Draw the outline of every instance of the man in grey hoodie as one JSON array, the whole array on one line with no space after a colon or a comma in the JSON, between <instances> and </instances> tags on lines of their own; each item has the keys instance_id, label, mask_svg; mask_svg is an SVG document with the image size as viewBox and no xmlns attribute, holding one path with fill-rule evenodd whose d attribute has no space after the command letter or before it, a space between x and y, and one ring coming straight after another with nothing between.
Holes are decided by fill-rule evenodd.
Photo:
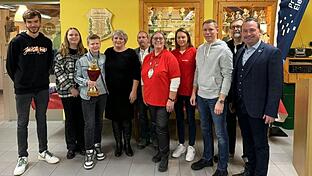
<instances>
[{"instance_id":1,"label":"man in grey hoodie","mask_svg":"<svg viewBox=\"0 0 312 176\"><path fill-rule=\"evenodd\" d=\"M213 162L212 160L213 156L212 141L213 143L211 132L213 121L218 142L219 160L217 169L213 175L214 176L227 176L228 174L227 169L228 155L228 136L226 126L226 110L225 99L228 94L231 84L231 76L233 67L232 60L233 54L224 41L217 39L218 27L216 21L211 19L205 21L203 24L203 32L206 42L198 47L196 58L196 67L194 79L193 92L190 100L192 105L195 105L195 98L198 105L198 109L200 114L201 126L204 144L204 150L202 158L198 161L192 164L191 168L194 170L199 170L205 167L213 166Z\"/></svg>"}]
</instances>

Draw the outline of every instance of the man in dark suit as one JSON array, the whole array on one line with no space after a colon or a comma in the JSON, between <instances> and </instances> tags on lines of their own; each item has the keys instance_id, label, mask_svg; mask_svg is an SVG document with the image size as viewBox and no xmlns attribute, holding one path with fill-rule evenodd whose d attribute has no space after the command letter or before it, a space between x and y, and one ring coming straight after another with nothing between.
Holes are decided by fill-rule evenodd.
<instances>
[{"instance_id":1,"label":"man in dark suit","mask_svg":"<svg viewBox=\"0 0 312 176\"><path fill-rule=\"evenodd\" d=\"M233 109L232 103L229 103L229 107L227 110L227 117L226 115L227 123L227 128L229 139L229 158L233 158L234 157L236 141L236 123L237 125L236 114L234 107ZM230 40L226 42L228 46L232 52L234 59L238 50L244 46L244 44L242 41L241 31L242 27L243 21L242 19L237 19L233 21L232 21L230 26L231 40ZM227 98L229 102L233 102L231 95L230 97L231 93ZM233 60L234 64L235 60ZM243 154L243 158L245 157ZM232 91L231 89L230 92Z\"/></svg>"},{"instance_id":2,"label":"man in dark suit","mask_svg":"<svg viewBox=\"0 0 312 176\"><path fill-rule=\"evenodd\" d=\"M244 22L242 28L242 35L245 47L239 50L236 56L233 74L233 87L238 119L240 121L242 136L246 143L246 152L248 160L248 165L246 165L244 172L237 175L251 176L255 175L259 176L263 176L267 175L269 159L269 148L267 135L268 125L273 122L277 116L278 107L282 92L282 83L283 77L281 52L276 48L260 41L260 24L253 18L247 18Z\"/></svg>"},{"instance_id":3,"label":"man in dark suit","mask_svg":"<svg viewBox=\"0 0 312 176\"><path fill-rule=\"evenodd\" d=\"M150 126L147 113L148 107L144 104L142 94L141 88L141 84L139 84L137 93L136 112L138 112L139 126L139 138L138 148L141 149L145 148L150 142L150 137L153 142L154 147L157 147L158 145L155 139L155 125L152 123ZM142 64L144 59L147 54L149 54L152 50L149 43L149 38L148 34L144 31L140 31L137 36L137 41L139 45L140 46L134 50L137 54L139 58L141 64Z\"/></svg>"}]
</instances>

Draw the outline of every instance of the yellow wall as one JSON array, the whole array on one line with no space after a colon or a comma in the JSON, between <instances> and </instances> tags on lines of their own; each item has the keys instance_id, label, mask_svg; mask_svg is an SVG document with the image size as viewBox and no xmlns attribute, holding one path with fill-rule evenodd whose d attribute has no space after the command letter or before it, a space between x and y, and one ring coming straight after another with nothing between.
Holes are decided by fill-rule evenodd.
<instances>
[{"instance_id":1,"label":"yellow wall","mask_svg":"<svg viewBox=\"0 0 312 176\"><path fill-rule=\"evenodd\" d=\"M311 1L310 1L307 7L304 15L300 24L299 28L298 28L296 36L293 42L292 47L309 47L309 42L311 42L312 40L312 6Z\"/></svg>"},{"instance_id":2,"label":"yellow wall","mask_svg":"<svg viewBox=\"0 0 312 176\"><path fill-rule=\"evenodd\" d=\"M129 39L127 45L129 47L137 47L136 36L139 29L139 0L111 0L80 0L75 3L73 1L65 0L60 0L61 16L62 35L62 39L67 28L71 26L77 27L80 31L82 33L83 41L86 47L86 40L88 28L88 20L87 15L88 11L92 8L106 8L113 13L112 24L114 29L123 29L128 35ZM305 47L309 46L309 42L312 41L312 34L311 30L312 24L312 7L311 3L309 3L305 13L302 20L301 24L298 29L297 34L294 40L292 47L296 47L304 45ZM213 0L204 0L204 19L213 18ZM101 51L104 51L108 47L113 45L110 38L102 42L102 47Z\"/></svg>"},{"instance_id":3,"label":"yellow wall","mask_svg":"<svg viewBox=\"0 0 312 176\"><path fill-rule=\"evenodd\" d=\"M60 13L62 32L62 41L65 32L67 28L72 26L78 28L82 34L83 42L86 48L86 38L88 35L88 19L87 14L91 8L106 8L113 13L112 21L113 29L121 29L125 31L128 35L129 39L127 45L129 47L133 47L137 46L135 37L139 29L139 0L130 0L132 1L126 0L84 0L74 1L64 0L60 0L60 7L61 11ZM112 46L112 42L110 38L102 42L102 47L101 51L104 51L107 47Z\"/></svg>"},{"instance_id":4,"label":"yellow wall","mask_svg":"<svg viewBox=\"0 0 312 176\"><path fill-rule=\"evenodd\" d=\"M60 16L61 20L62 41L65 32L68 27L77 27L80 31L82 35L84 45L86 46L86 38L88 34L88 20L87 15L88 11L92 8L106 8L113 13L112 21L112 25L114 29L121 29L125 31L128 35L128 40L127 47L137 47L136 36L139 29L139 0L80 0L75 2L67 0L60 0L60 6L61 12ZM204 13L205 19L212 18L213 16L213 9L212 11L213 0L205 0L205 6L204 4L205 11ZM111 39L108 39L102 42L101 52L103 51L108 47L112 46L112 42Z\"/></svg>"},{"instance_id":5,"label":"yellow wall","mask_svg":"<svg viewBox=\"0 0 312 176\"><path fill-rule=\"evenodd\" d=\"M204 0L204 18L205 16L204 20L211 19L213 18L213 0Z\"/></svg>"}]
</instances>

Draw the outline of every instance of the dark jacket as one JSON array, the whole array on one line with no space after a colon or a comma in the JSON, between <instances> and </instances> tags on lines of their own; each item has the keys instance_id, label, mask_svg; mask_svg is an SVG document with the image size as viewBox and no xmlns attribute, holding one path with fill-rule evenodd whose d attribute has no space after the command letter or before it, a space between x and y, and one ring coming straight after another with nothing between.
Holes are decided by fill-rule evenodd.
<instances>
[{"instance_id":1,"label":"dark jacket","mask_svg":"<svg viewBox=\"0 0 312 176\"><path fill-rule=\"evenodd\" d=\"M235 50L234 50L235 48L234 41L235 40L231 39L230 40L226 42L226 43L230 49L233 55L233 64L234 67L235 60L234 60L236 57L235 58L236 53L238 52L240 48L244 47L244 43L242 43L238 45L237 44L236 50L237 50L235 54ZM228 102L232 103L236 103L233 101L236 101L232 98L234 98L233 95L233 91L232 87L229 91L229 93L227 97L226 97Z\"/></svg>"},{"instance_id":2,"label":"dark jacket","mask_svg":"<svg viewBox=\"0 0 312 176\"><path fill-rule=\"evenodd\" d=\"M226 42L228 46L233 54L233 58L237 52L235 54L234 49L235 49L234 40L232 39ZM236 47L237 51L244 46L244 43L242 43L236 46L238 47L237 48ZM233 62L234 64L234 59Z\"/></svg>"},{"instance_id":3,"label":"dark jacket","mask_svg":"<svg viewBox=\"0 0 312 176\"><path fill-rule=\"evenodd\" d=\"M283 62L281 56L281 52L276 48L262 42L253 54L248 60L248 65L245 69L244 75L242 75L242 87L243 89L242 94L242 98L248 114L252 117L257 118L262 118L264 114L276 118L277 116L279 101L282 95L283 69ZM236 53L233 74L233 90L236 90L237 80L236 73L238 72L237 69L238 64L241 64L242 57L244 53L244 48L242 48ZM238 101L238 96L234 98ZM237 91L234 95L237 96ZM240 106L237 103L236 107Z\"/></svg>"},{"instance_id":4,"label":"dark jacket","mask_svg":"<svg viewBox=\"0 0 312 176\"><path fill-rule=\"evenodd\" d=\"M141 60L140 56L141 58L140 53L140 47L134 49L140 61L141 61ZM149 47L148 50L149 54L152 50L153 52L153 48L151 47Z\"/></svg>"},{"instance_id":5,"label":"dark jacket","mask_svg":"<svg viewBox=\"0 0 312 176\"><path fill-rule=\"evenodd\" d=\"M141 80L140 80L137 90L138 97L142 97L142 89ZM139 48L134 49L141 63L140 47L137 47ZM148 51L149 53L153 51L153 48L150 46L149 45ZM141 64L142 66L142 63Z\"/></svg>"},{"instance_id":6,"label":"dark jacket","mask_svg":"<svg viewBox=\"0 0 312 176\"><path fill-rule=\"evenodd\" d=\"M6 67L8 74L14 83L15 93L18 94L34 93L44 89L49 89L49 71L51 67L53 59L52 46L51 40L46 37L41 33L35 38L33 38L26 34L26 32L23 32L12 39L8 47Z\"/></svg>"}]
</instances>

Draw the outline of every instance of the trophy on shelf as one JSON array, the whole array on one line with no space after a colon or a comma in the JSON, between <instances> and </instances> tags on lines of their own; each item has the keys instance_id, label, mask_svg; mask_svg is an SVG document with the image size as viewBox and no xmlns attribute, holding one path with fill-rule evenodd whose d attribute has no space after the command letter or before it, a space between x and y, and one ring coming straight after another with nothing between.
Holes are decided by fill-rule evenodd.
<instances>
[{"instance_id":1,"label":"trophy on shelf","mask_svg":"<svg viewBox=\"0 0 312 176\"><path fill-rule=\"evenodd\" d=\"M228 14L225 10L225 12L223 12L223 25L226 26L229 24L228 21Z\"/></svg>"},{"instance_id":2,"label":"trophy on shelf","mask_svg":"<svg viewBox=\"0 0 312 176\"><path fill-rule=\"evenodd\" d=\"M179 14L181 18L181 20L183 20L185 16L185 8L182 7L179 11L180 13Z\"/></svg>"},{"instance_id":3,"label":"trophy on shelf","mask_svg":"<svg viewBox=\"0 0 312 176\"><path fill-rule=\"evenodd\" d=\"M168 17L170 21L172 19L173 7L168 7Z\"/></svg>"},{"instance_id":4,"label":"trophy on shelf","mask_svg":"<svg viewBox=\"0 0 312 176\"><path fill-rule=\"evenodd\" d=\"M258 19L258 15L259 17L258 12L258 11L254 11L253 18Z\"/></svg>"},{"instance_id":5,"label":"trophy on shelf","mask_svg":"<svg viewBox=\"0 0 312 176\"><path fill-rule=\"evenodd\" d=\"M99 67L98 67L96 63L96 59L93 59L93 60L89 67L87 71L88 76L91 81L96 81L101 73L101 71ZM87 95L91 97L95 97L99 95L99 93L98 89L94 86L93 87L89 87L88 90Z\"/></svg>"},{"instance_id":6,"label":"trophy on shelf","mask_svg":"<svg viewBox=\"0 0 312 176\"><path fill-rule=\"evenodd\" d=\"M235 20L235 12L231 12L230 22L231 20L231 22Z\"/></svg>"},{"instance_id":7,"label":"trophy on shelf","mask_svg":"<svg viewBox=\"0 0 312 176\"><path fill-rule=\"evenodd\" d=\"M158 27L162 27L164 25L161 24L163 17L162 11L160 9L157 13L157 25Z\"/></svg>"},{"instance_id":8,"label":"trophy on shelf","mask_svg":"<svg viewBox=\"0 0 312 176\"><path fill-rule=\"evenodd\" d=\"M260 10L260 12L258 13L260 13L258 18L259 22L259 23L266 24L266 18L265 11L264 10Z\"/></svg>"},{"instance_id":9,"label":"trophy on shelf","mask_svg":"<svg viewBox=\"0 0 312 176\"><path fill-rule=\"evenodd\" d=\"M236 11L235 19L242 19L242 16L240 11Z\"/></svg>"},{"instance_id":10,"label":"trophy on shelf","mask_svg":"<svg viewBox=\"0 0 312 176\"><path fill-rule=\"evenodd\" d=\"M249 18L247 17L250 17L249 10L245 8L243 10L243 15L242 13L243 19Z\"/></svg>"},{"instance_id":11,"label":"trophy on shelf","mask_svg":"<svg viewBox=\"0 0 312 176\"><path fill-rule=\"evenodd\" d=\"M153 25L152 19L154 12L151 10L149 10L149 18L148 25L151 26Z\"/></svg>"},{"instance_id":12,"label":"trophy on shelf","mask_svg":"<svg viewBox=\"0 0 312 176\"><path fill-rule=\"evenodd\" d=\"M168 27L173 27L172 20L173 7L168 7L168 13L167 11L168 16L168 20L170 21L165 22L168 24L164 24Z\"/></svg>"}]
</instances>

